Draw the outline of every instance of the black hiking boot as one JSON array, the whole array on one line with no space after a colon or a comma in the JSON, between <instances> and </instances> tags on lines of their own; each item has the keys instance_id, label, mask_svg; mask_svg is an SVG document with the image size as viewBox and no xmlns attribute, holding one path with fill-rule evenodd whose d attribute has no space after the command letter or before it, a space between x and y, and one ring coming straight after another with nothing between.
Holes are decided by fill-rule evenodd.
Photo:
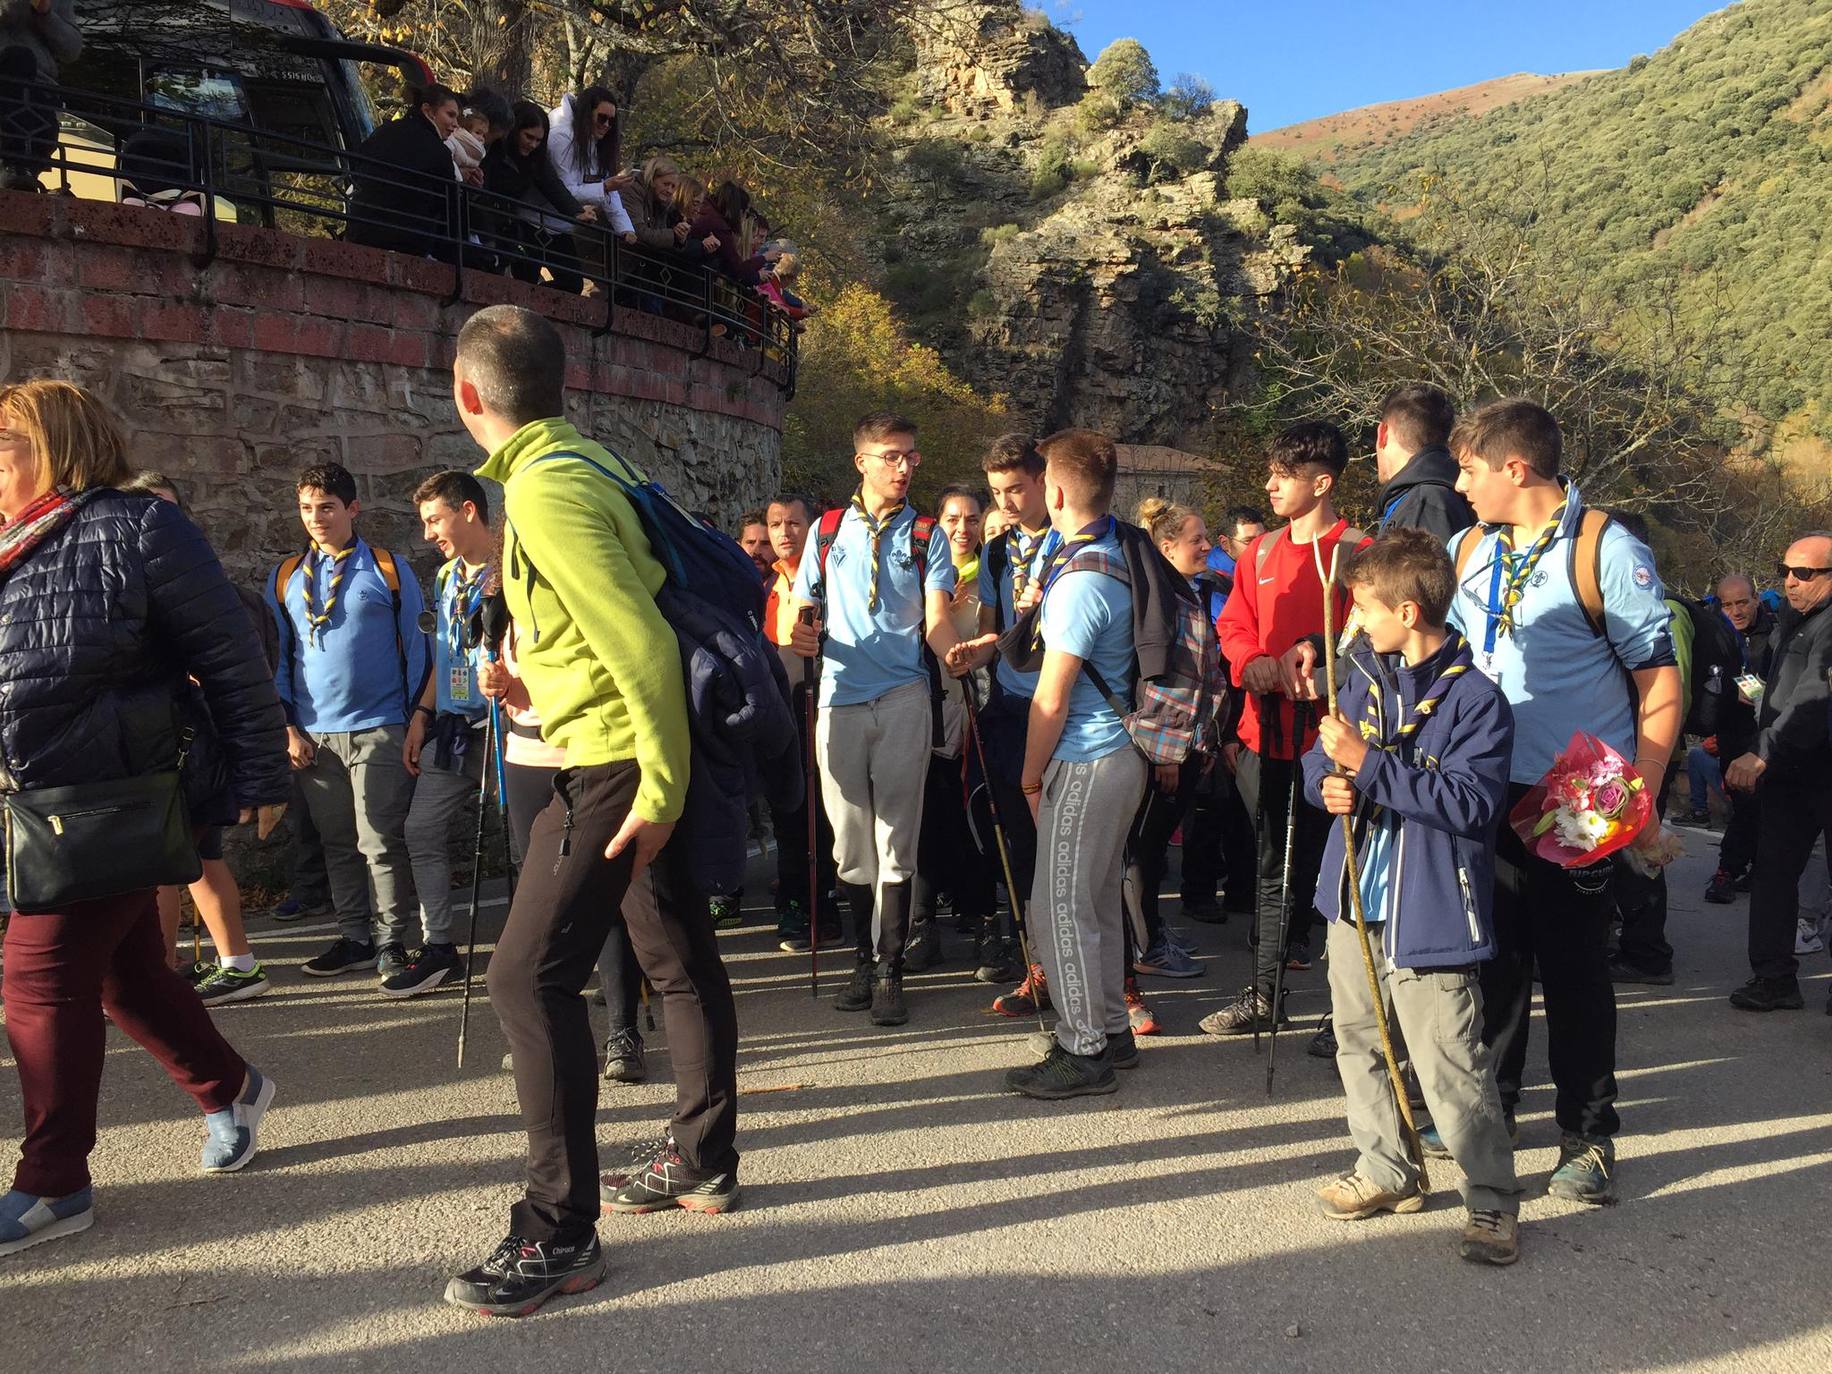
<instances>
[{"instance_id":1,"label":"black hiking boot","mask_svg":"<svg viewBox=\"0 0 1832 1374\"><path fill-rule=\"evenodd\" d=\"M1006 1089L1037 1099L1054 1100L1116 1092L1118 1084L1113 1065L1106 1054L1083 1056L1072 1054L1057 1043L1053 1044L1047 1056L1039 1063L1009 1070L1005 1078Z\"/></svg>"},{"instance_id":2,"label":"black hiking boot","mask_svg":"<svg viewBox=\"0 0 1832 1374\"><path fill-rule=\"evenodd\" d=\"M568 1245L555 1242L531 1242L514 1235L507 1236L481 1265L451 1279L444 1295L448 1303L490 1316L515 1317L529 1316L555 1295L582 1293L598 1286L608 1268L595 1233Z\"/></svg>"},{"instance_id":3,"label":"black hiking boot","mask_svg":"<svg viewBox=\"0 0 1832 1374\"><path fill-rule=\"evenodd\" d=\"M1731 993L1728 1000L1736 1009L1754 1012L1770 1012L1778 1010L1795 1010L1804 1008L1804 999L1797 979L1752 977L1746 984Z\"/></svg>"},{"instance_id":4,"label":"black hiking boot","mask_svg":"<svg viewBox=\"0 0 1832 1374\"><path fill-rule=\"evenodd\" d=\"M890 973L875 979L872 986L870 1012L872 1023L882 1026L901 1025L908 1021L908 1013L902 991L900 974Z\"/></svg>"},{"instance_id":5,"label":"black hiking boot","mask_svg":"<svg viewBox=\"0 0 1832 1374\"><path fill-rule=\"evenodd\" d=\"M859 960L845 989L836 996L834 1005L837 1010L852 1012L869 1010L873 1004L873 985L875 965L871 960Z\"/></svg>"}]
</instances>

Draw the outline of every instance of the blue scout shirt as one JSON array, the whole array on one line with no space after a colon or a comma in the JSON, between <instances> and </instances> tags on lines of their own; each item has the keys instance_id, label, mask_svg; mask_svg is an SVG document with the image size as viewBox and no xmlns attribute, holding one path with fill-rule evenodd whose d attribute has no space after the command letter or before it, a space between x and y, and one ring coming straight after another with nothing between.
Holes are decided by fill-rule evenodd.
<instances>
[{"instance_id":1,"label":"blue scout shirt","mask_svg":"<svg viewBox=\"0 0 1832 1374\"><path fill-rule=\"evenodd\" d=\"M1044 646L1091 662L1115 695L1125 702L1133 695L1134 659L1131 589L1127 584L1090 568L1061 573L1049 586L1040 611ZM1132 743L1122 721L1084 671L1078 673L1069 698L1067 719L1052 758L1071 763L1092 762ZM1116 538L1110 533L1084 547L1123 558Z\"/></svg>"},{"instance_id":2,"label":"blue scout shirt","mask_svg":"<svg viewBox=\"0 0 1832 1374\"><path fill-rule=\"evenodd\" d=\"M1632 763L1637 743L1637 722L1626 672L1676 664L1664 592L1651 552L1618 523L1607 525L1598 549L1606 634L1595 634L1575 592L1571 564L1583 508L1576 484L1567 484L1569 503L1558 533L1540 561L1514 613L1515 632L1504 636L1497 631L1503 570L1499 564L1500 535L1481 525L1462 532L1449 542L1453 560L1463 538L1480 540L1469 560L1447 619L1471 643L1477 668L1498 685L1512 708L1516 727L1510 778L1515 784L1538 784L1578 730L1594 735ZM1503 556L1513 560L1525 557L1523 550Z\"/></svg>"},{"instance_id":3,"label":"blue scout shirt","mask_svg":"<svg viewBox=\"0 0 1832 1374\"><path fill-rule=\"evenodd\" d=\"M438 621L433 636L433 666L437 712L460 715L475 723L485 716L488 704L477 683L477 667L483 648L470 645L470 626L482 600L483 584L488 572L488 564L468 571L460 558L454 558L441 567L434 581Z\"/></svg>"},{"instance_id":4,"label":"blue scout shirt","mask_svg":"<svg viewBox=\"0 0 1832 1374\"><path fill-rule=\"evenodd\" d=\"M877 609L869 607L871 537L857 508L848 507L827 556L826 583L823 587L814 535L800 563L791 598L820 606L826 632L819 704L824 707L870 702L905 684L929 681L921 650L926 624L925 601L928 590L952 594L958 582L946 539L938 529L931 544L923 586L919 587L912 549L916 509L907 503L881 535Z\"/></svg>"},{"instance_id":5,"label":"blue scout shirt","mask_svg":"<svg viewBox=\"0 0 1832 1374\"><path fill-rule=\"evenodd\" d=\"M999 537L1005 541L1008 554L1001 576L995 578L986 551L982 549L979 579L979 598L982 606L998 606L997 626L1002 630L1010 627L1016 620L1013 573L1015 558L1015 544L1009 532ZM1035 695L1038 673L1020 671L1001 658L996 661L996 676L1002 691L1027 699ZM1043 574L1049 559L1060 545L1060 537L1052 527L1044 531L1032 552L1026 576L1027 586Z\"/></svg>"},{"instance_id":6,"label":"blue scout shirt","mask_svg":"<svg viewBox=\"0 0 1832 1374\"><path fill-rule=\"evenodd\" d=\"M309 632L304 595L307 576L314 578L314 606L323 611L335 570L331 559L312 554L294 571L277 602L270 575L263 595L276 619L282 644L275 685L291 723L309 734L351 732L404 723L428 671L428 644L417 622L425 606L420 587L405 559L395 559L400 578L400 609L396 614L393 596L367 543L357 538L331 608L329 622L315 640Z\"/></svg>"}]
</instances>

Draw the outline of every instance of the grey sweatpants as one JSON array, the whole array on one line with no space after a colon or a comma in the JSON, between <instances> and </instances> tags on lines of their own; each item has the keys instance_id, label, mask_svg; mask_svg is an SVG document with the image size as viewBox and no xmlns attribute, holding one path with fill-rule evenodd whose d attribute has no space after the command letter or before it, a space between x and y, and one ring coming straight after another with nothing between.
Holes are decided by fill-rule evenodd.
<instances>
[{"instance_id":1,"label":"grey sweatpants","mask_svg":"<svg viewBox=\"0 0 1832 1374\"><path fill-rule=\"evenodd\" d=\"M1398 1053L1408 1053L1433 1122L1464 1176L1463 1195L1468 1208L1518 1214L1520 1195L1491 1055L1482 1040L1482 999L1476 969L1402 969L1389 964L1380 946L1381 925L1373 924L1369 932ZM1408 1192L1416 1183L1417 1167L1408 1154L1402 1122L1381 1049L1372 998L1358 936L1350 920L1333 921L1328 928L1328 971L1337 1047L1336 1062L1346 1091L1350 1135L1359 1153L1357 1171L1370 1182L1392 1192Z\"/></svg>"},{"instance_id":2,"label":"grey sweatpants","mask_svg":"<svg viewBox=\"0 0 1832 1374\"><path fill-rule=\"evenodd\" d=\"M1068 1052L1085 1056L1102 1053L1108 1036L1127 1029L1122 888L1126 839L1143 793L1147 772L1145 759L1129 745L1088 764L1053 760L1045 771L1037 821L1036 873L1028 917L1035 956L1043 966L1052 1003L1059 1013L1056 1038Z\"/></svg>"},{"instance_id":3,"label":"grey sweatpants","mask_svg":"<svg viewBox=\"0 0 1832 1374\"><path fill-rule=\"evenodd\" d=\"M421 752L419 777L414 782L411 804L404 823L404 838L419 902L424 943L429 944L453 944L453 909L450 856L454 823L463 817L475 824L478 793L486 759L483 729L472 731L462 756L452 768L439 768L431 743Z\"/></svg>"},{"instance_id":4,"label":"grey sweatpants","mask_svg":"<svg viewBox=\"0 0 1832 1374\"><path fill-rule=\"evenodd\" d=\"M931 699L926 681L901 686L869 702L822 708L818 713L815 748L821 775L822 799L834 833L834 855L839 881L874 889L873 948L879 943L883 888L914 878L932 732Z\"/></svg>"},{"instance_id":5,"label":"grey sweatpants","mask_svg":"<svg viewBox=\"0 0 1832 1374\"><path fill-rule=\"evenodd\" d=\"M404 725L391 725L355 732L313 733L316 754L312 765L296 776L322 842L334 905L342 935L356 942L405 945L416 905L404 830L414 784L403 762Z\"/></svg>"}]
</instances>

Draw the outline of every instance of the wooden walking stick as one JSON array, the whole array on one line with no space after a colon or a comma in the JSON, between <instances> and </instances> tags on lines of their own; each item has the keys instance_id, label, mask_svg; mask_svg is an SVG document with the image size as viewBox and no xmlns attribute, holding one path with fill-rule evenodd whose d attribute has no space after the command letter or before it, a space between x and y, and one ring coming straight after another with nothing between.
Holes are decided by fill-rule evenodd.
<instances>
[{"instance_id":1,"label":"wooden walking stick","mask_svg":"<svg viewBox=\"0 0 1832 1374\"><path fill-rule=\"evenodd\" d=\"M1351 910L1369 986L1380 1044L1410 1153L1417 1166L1421 1193L1430 1191L1427 1163L1404 1081L1395 1054L1370 935L1363 908L1352 812L1340 817L1343 832L1346 876ZM1340 554L1340 543L1333 550L1326 576L1318 546L1313 540L1312 553L1323 586L1324 646L1329 714L1338 715L1338 691L1333 596Z\"/></svg>"}]
</instances>

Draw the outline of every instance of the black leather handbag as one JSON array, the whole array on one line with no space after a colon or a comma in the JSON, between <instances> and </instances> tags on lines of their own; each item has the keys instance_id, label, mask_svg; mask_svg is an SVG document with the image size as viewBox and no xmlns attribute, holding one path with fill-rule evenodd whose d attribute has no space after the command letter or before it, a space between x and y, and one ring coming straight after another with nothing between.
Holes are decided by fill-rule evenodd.
<instances>
[{"instance_id":1,"label":"black leather handbag","mask_svg":"<svg viewBox=\"0 0 1832 1374\"><path fill-rule=\"evenodd\" d=\"M71 904L169 885L186 885L200 877L202 870L180 780L179 769L123 779L11 792L3 796L8 897L14 911L26 914L67 911Z\"/></svg>"}]
</instances>

